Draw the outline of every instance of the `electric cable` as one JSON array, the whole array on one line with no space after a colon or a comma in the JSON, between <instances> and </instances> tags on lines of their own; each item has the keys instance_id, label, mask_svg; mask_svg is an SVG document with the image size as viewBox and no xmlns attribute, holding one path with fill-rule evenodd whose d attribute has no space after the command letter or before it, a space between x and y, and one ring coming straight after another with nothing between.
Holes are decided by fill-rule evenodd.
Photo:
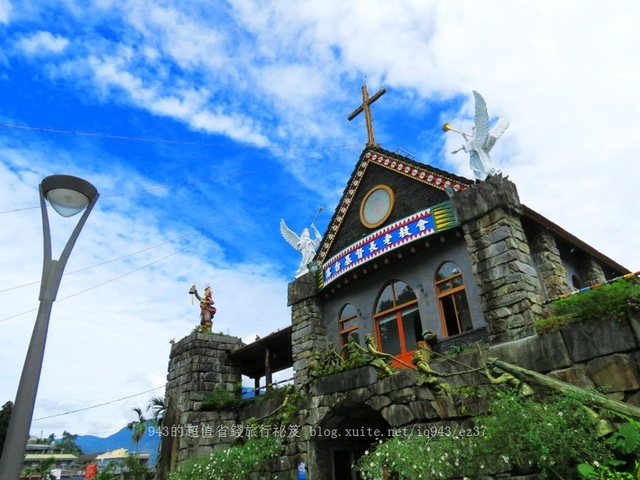
<instances>
[{"instance_id":1,"label":"electric cable","mask_svg":"<svg viewBox=\"0 0 640 480\"><path fill-rule=\"evenodd\" d=\"M104 406L115 403L149 393L166 387L166 383L165 385L158 387L142 392L130 395L113 400L94 405L87 407L51 415L37 418L33 419L32 422L34 422L48 419L63 416L80 412Z\"/></svg>"},{"instance_id":2,"label":"electric cable","mask_svg":"<svg viewBox=\"0 0 640 480\"><path fill-rule=\"evenodd\" d=\"M313 149L337 149L351 147L355 146L336 145L320 146L284 145L263 146L243 144L238 143L234 144L199 142L143 137L131 136L79 131L22 125L11 124L1 122L0 127L4 128L60 134L99 138L113 140L131 141L153 143L175 144L180 145L191 146L225 148L247 148L261 150Z\"/></svg>"}]
</instances>

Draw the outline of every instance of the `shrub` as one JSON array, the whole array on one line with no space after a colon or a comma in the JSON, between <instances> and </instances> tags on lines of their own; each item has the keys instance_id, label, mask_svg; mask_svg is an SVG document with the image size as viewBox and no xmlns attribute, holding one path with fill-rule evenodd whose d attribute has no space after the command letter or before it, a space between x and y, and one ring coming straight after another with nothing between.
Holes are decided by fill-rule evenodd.
<instances>
[{"instance_id":1,"label":"shrub","mask_svg":"<svg viewBox=\"0 0 640 480\"><path fill-rule=\"evenodd\" d=\"M206 395L202 401L201 410L205 411L228 410L237 410L245 403L239 391L234 392L223 389L215 389L214 391Z\"/></svg>"},{"instance_id":2,"label":"shrub","mask_svg":"<svg viewBox=\"0 0 640 480\"><path fill-rule=\"evenodd\" d=\"M425 430L422 434L402 438L398 437L379 443L359 460L357 467L365 480L377 479L383 471L400 479L432 479L468 475L474 477L511 470L522 472L539 470L545 478L572 477L578 464L587 460L605 456L606 449L603 443L598 440L596 432L596 421L577 399L561 395L554 396L543 402L537 402L530 397L522 398L514 392L496 392L489 401L489 413L474 418L475 427L459 428L455 426L443 427L439 430Z\"/></svg>"},{"instance_id":3,"label":"shrub","mask_svg":"<svg viewBox=\"0 0 640 480\"><path fill-rule=\"evenodd\" d=\"M640 312L640 280L635 277L631 279L623 279L579 293L555 300L551 306L551 317L537 321L535 325L538 333L547 333L572 322L605 318L611 318L620 321L630 312Z\"/></svg>"},{"instance_id":4,"label":"shrub","mask_svg":"<svg viewBox=\"0 0 640 480\"><path fill-rule=\"evenodd\" d=\"M198 458L184 462L177 470L169 475L169 480L245 480L250 477L251 473L257 471L271 459L277 456L281 448L281 439L272 437L249 438L241 445L234 446L221 451L217 451L208 456Z\"/></svg>"}]
</instances>

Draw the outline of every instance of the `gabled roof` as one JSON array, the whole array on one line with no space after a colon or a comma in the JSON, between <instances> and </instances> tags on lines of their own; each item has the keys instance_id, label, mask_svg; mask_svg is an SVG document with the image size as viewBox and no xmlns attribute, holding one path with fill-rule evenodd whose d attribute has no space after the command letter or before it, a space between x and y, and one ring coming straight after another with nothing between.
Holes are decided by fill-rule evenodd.
<instances>
[{"instance_id":1,"label":"gabled roof","mask_svg":"<svg viewBox=\"0 0 640 480\"><path fill-rule=\"evenodd\" d=\"M359 205L369 189L376 184L368 179L372 176L383 177L388 182L401 177L415 181L397 185L401 188L417 183L427 187L414 190L416 194L410 198L412 210L408 208L399 212L396 218L390 217L380 228L424 208L431 207L449 199L449 195L445 191L450 189L454 192L466 189L474 181L414 160L383 149L377 146L368 146L363 151L353 171L330 221L315 258L320 267L334 255L364 238L371 230L367 230L355 219L359 218ZM615 273L624 274L630 271L541 215L522 204L522 219L536 224L552 232L558 240L571 248L576 248L595 258L603 267Z\"/></svg>"},{"instance_id":2,"label":"gabled roof","mask_svg":"<svg viewBox=\"0 0 640 480\"><path fill-rule=\"evenodd\" d=\"M366 193L363 189L363 181L367 172L377 167L413 180L440 192L444 193L446 188L451 188L454 192L467 188L473 181L431 166L385 150L379 147L369 146L363 151L348 182L319 247L316 257L316 261L321 264L335 251L334 244L349 212L353 215L353 208L354 199L361 199ZM447 198L446 194L441 196L439 202ZM439 203L435 199L433 203Z\"/></svg>"}]
</instances>

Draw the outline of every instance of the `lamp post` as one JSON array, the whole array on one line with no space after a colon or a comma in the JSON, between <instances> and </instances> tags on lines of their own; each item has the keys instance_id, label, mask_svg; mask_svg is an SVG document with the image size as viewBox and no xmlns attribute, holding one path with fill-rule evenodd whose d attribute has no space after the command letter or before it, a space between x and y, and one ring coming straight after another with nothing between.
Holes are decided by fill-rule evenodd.
<instances>
[{"instance_id":1,"label":"lamp post","mask_svg":"<svg viewBox=\"0 0 640 480\"><path fill-rule=\"evenodd\" d=\"M18 480L22 469L24 456L30 428L42 365L50 316L53 302L55 300L65 266L74 245L87 219L99 196L97 189L87 181L76 177L65 175L53 175L43 179L39 187L43 229L44 245L43 268L39 299L40 305L24 364L8 429L0 462L0 480ZM63 250L59 260L52 259L50 227L45 197L54 210L64 217L70 217L85 210L67 242Z\"/></svg>"}]
</instances>

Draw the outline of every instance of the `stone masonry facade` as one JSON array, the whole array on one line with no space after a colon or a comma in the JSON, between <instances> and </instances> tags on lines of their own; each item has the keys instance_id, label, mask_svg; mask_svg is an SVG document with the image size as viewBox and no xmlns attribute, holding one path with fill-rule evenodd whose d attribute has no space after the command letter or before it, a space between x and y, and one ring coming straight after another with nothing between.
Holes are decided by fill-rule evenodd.
<instances>
[{"instance_id":1,"label":"stone masonry facade","mask_svg":"<svg viewBox=\"0 0 640 480\"><path fill-rule=\"evenodd\" d=\"M572 324L543 335L535 333L533 321L541 316L544 290L548 296L565 292L568 287L554 238L543 230L530 232L527 239L520 219L522 208L514 185L499 174L454 194L452 199L457 217L463 231L487 326L488 341L457 356L454 361L436 359L430 362L431 369L445 373L482 367L488 358L497 358L581 387L600 389L613 398L640 407L640 315L629 315L621 321L605 318ZM319 378L310 375L309 366L315 352L325 351L328 345L322 307L313 273L308 273L289 284L288 303L291 307L294 388L299 393L295 413L291 419L295 434L286 439L281 457L264 472L256 473L252 480L297 480L296 464L302 459L308 464L308 480L333 480L332 455L336 450L363 451L378 438L405 434L432 426L452 426L460 429L472 424L474 414L484 412L484 397L445 395L421 384L419 374L410 368L380 380L372 366ZM192 334L174 345L171 352L166 398L167 411L165 427L177 429L188 425L202 433L206 425L231 427L267 415L278 408L278 403L256 402L236 411L202 412L200 407L203 396L217 388L233 390L240 379L240 370L230 363L227 353L239 345L239 339L220 335ZM232 438L199 434L194 436L163 436L159 475L161 480L182 461L227 446ZM452 387L483 386L488 380L478 372L446 377ZM596 261L584 261L582 273L588 283L601 282L605 275ZM361 437L345 438L332 433L362 427L367 429ZM493 471L490 478L525 478L511 475L508 471Z\"/></svg>"},{"instance_id":2,"label":"stone masonry facade","mask_svg":"<svg viewBox=\"0 0 640 480\"><path fill-rule=\"evenodd\" d=\"M473 415L485 411L485 397L470 395L456 398L439 394L428 387L419 385L419 374L411 369L380 380L373 366L316 379L305 388L292 421L295 426L295 434L286 439L282 456L270 465L270 471L256 473L252 480L297 480L296 461L300 458L307 459L309 480L332 480L332 473L326 469L327 457L335 446L367 448L375 439L426 431L430 427L470 428L473 424ZM460 365L479 367L489 358L494 357L584 388L598 388L614 399L640 407L640 315L630 315L622 320L601 319L572 324L545 335L535 335L497 344L486 344L478 349L471 349L453 358L455 362L438 359L430 363L433 370L449 373L463 369ZM171 406L180 388L185 388L184 398L190 409L181 410L168 427L198 426L198 435L163 436L163 456L167 445L174 445L174 462L164 458L160 461L173 469L182 461L227 446L233 438L203 434L202 426L237 425L265 415L277 409L278 404L266 402L251 404L240 411L228 412L203 412L198 410L198 399L214 387L196 380L187 357L201 349L217 351L221 336L200 334L185 338L173 348L182 352L182 360L171 364L178 369L168 371L175 383L168 385L167 397ZM486 378L476 372L447 378L453 387L480 386L486 384ZM507 471L492 471L489 478L524 478L520 476L511 477ZM344 438L347 429L358 433L359 438ZM207 389L186 392L187 384ZM233 337L221 337L231 346Z\"/></svg>"},{"instance_id":3,"label":"stone masonry facade","mask_svg":"<svg viewBox=\"0 0 640 480\"><path fill-rule=\"evenodd\" d=\"M163 426L160 459L157 466L158 478L166 478L168 471L175 469L180 462L192 457L209 453L213 450L227 446L231 440L208 431L210 427L217 428L223 427L230 428L238 423L237 413L233 412L202 412L201 407L203 398L215 389L223 389L234 392L241 381L240 367L232 365L226 354L241 344L239 338L225 335L194 333L173 344L170 354L165 400L166 413L163 420Z\"/></svg>"},{"instance_id":4,"label":"stone masonry facade","mask_svg":"<svg viewBox=\"0 0 640 480\"><path fill-rule=\"evenodd\" d=\"M540 291L540 282L520 219L522 209L515 185L503 176L496 175L455 194L452 199L458 220L462 226L475 278L479 291L488 332L492 342L507 341L532 335L533 320L541 314L543 300Z\"/></svg>"}]
</instances>

